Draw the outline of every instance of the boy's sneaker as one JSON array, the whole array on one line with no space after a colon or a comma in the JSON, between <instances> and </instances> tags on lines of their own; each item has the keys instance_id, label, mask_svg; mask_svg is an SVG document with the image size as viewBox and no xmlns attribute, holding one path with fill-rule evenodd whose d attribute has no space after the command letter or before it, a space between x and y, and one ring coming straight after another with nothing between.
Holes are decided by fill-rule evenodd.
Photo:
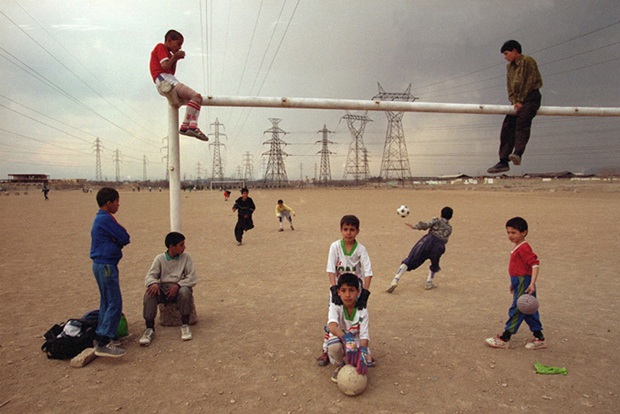
<instances>
[{"instance_id":1,"label":"boy's sneaker","mask_svg":"<svg viewBox=\"0 0 620 414\"><path fill-rule=\"evenodd\" d=\"M388 293L392 293L397 287L398 286L398 282L397 280L393 280L390 285L390 286L387 290Z\"/></svg>"},{"instance_id":2,"label":"boy's sneaker","mask_svg":"<svg viewBox=\"0 0 620 414\"><path fill-rule=\"evenodd\" d=\"M181 128L179 132L180 134L197 138L198 139L204 141L208 141L208 137L198 128L189 128L185 129Z\"/></svg>"},{"instance_id":3,"label":"boy's sneaker","mask_svg":"<svg viewBox=\"0 0 620 414\"><path fill-rule=\"evenodd\" d=\"M317 358L317 365L321 366L325 366L329 364L329 357L327 353L325 351L321 356Z\"/></svg>"},{"instance_id":4,"label":"boy's sneaker","mask_svg":"<svg viewBox=\"0 0 620 414\"><path fill-rule=\"evenodd\" d=\"M295 230L292 224L291 227L290 225L291 230Z\"/></svg>"},{"instance_id":5,"label":"boy's sneaker","mask_svg":"<svg viewBox=\"0 0 620 414\"><path fill-rule=\"evenodd\" d=\"M499 335L495 336L497 337L491 338L487 338L486 341L488 345L494 348L498 348L507 349L509 348L509 343L501 339Z\"/></svg>"},{"instance_id":6,"label":"boy's sneaker","mask_svg":"<svg viewBox=\"0 0 620 414\"><path fill-rule=\"evenodd\" d=\"M488 169L486 173L493 174L499 173L503 172L506 172L510 170L509 164L501 161L496 164Z\"/></svg>"},{"instance_id":7,"label":"boy's sneaker","mask_svg":"<svg viewBox=\"0 0 620 414\"><path fill-rule=\"evenodd\" d=\"M190 329L188 325L182 325L181 328L181 337L183 341L187 341L192 339L193 337Z\"/></svg>"},{"instance_id":8,"label":"boy's sneaker","mask_svg":"<svg viewBox=\"0 0 620 414\"><path fill-rule=\"evenodd\" d=\"M547 348L545 340L541 340L537 338L533 338L526 343L525 348L531 350L539 349L543 349Z\"/></svg>"},{"instance_id":9,"label":"boy's sneaker","mask_svg":"<svg viewBox=\"0 0 620 414\"><path fill-rule=\"evenodd\" d=\"M521 165L521 156L517 154L510 154L509 156L509 160L513 162L513 164L517 166Z\"/></svg>"},{"instance_id":10,"label":"boy's sneaker","mask_svg":"<svg viewBox=\"0 0 620 414\"><path fill-rule=\"evenodd\" d=\"M283 232L283 228L281 228L277 231L282 232Z\"/></svg>"},{"instance_id":11,"label":"boy's sneaker","mask_svg":"<svg viewBox=\"0 0 620 414\"><path fill-rule=\"evenodd\" d=\"M425 285L425 289L428 290L435 288L438 288L438 285L431 283L433 282L429 283L427 282Z\"/></svg>"},{"instance_id":12,"label":"boy's sneaker","mask_svg":"<svg viewBox=\"0 0 620 414\"><path fill-rule=\"evenodd\" d=\"M95 348L95 355L101 357L109 357L116 358L121 357L127 352L122 349L112 345L111 343L106 344L108 345L102 346L97 345Z\"/></svg>"},{"instance_id":13,"label":"boy's sneaker","mask_svg":"<svg viewBox=\"0 0 620 414\"><path fill-rule=\"evenodd\" d=\"M337 383L338 379L338 374L342 367L343 366L337 366L333 373L332 374L331 379L332 381Z\"/></svg>"},{"instance_id":14,"label":"boy's sneaker","mask_svg":"<svg viewBox=\"0 0 620 414\"><path fill-rule=\"evenodd\" d=\"M147 328L142 336L139 341L140 346L149 346L154 338L155 336L155 331L151 328Z\"/></svg>"}]
</instances>

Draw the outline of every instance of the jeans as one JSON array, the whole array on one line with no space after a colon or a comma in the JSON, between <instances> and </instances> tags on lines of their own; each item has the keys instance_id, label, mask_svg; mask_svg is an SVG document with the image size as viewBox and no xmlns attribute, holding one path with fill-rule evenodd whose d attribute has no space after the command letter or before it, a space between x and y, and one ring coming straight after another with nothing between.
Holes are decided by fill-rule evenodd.
<instances>
[{"instance_id":1,"label":"jeans","mask_svg":"<svg viewBox=\"0 0 620 414\"><path fill-rule=\"evenodd\" d=\"M108 339L114 338L119 324L122 312L122 300L120 288L118 266L110 264L103 264L93 263L93 272L99 288L100 296L100 305L98 321L98 325L95 331L100 342L104 342Z\"/></svg>"}]
</instances>

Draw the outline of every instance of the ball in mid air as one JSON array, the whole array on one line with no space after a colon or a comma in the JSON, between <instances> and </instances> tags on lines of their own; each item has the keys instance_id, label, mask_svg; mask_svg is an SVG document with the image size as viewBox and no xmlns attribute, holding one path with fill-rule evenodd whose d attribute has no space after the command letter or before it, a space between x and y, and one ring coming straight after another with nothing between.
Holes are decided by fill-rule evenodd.
<instances>
[{"instance_id":1,"label":"ball in mid air","mask_svg":"<svg viewBox=\"0 0 620 414\"><path fill-rule=\"evenodd\" d=\"M410 213L410 211L408 207L404 205L401 205L397 210L397 214L401 217L403 218L409 215Z\"/></svg>"}]
</instances>

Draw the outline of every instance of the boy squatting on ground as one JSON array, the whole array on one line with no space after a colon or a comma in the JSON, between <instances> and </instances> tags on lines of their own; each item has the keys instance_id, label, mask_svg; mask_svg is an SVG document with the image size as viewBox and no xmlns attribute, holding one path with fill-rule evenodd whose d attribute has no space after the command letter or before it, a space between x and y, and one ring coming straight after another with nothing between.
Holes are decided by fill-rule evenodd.
<instances>
[{"instance_id":1,"label":"boy squatting on ground","mask_svg":"<svg viewBox=\"0 0 620 414\"><path fill-rule=\"evenodd\" d=\"M328 333L328 353L330 362L337 366L331 377L332 381L337 382L338 371L345 365L345 356L347 363L355 366L359 374L366 375L367 367L371 365L368 348L369 338L369 315L367 309L360 309L356 307L360 290L358 278L354 274L346 273L339 278L337 288L337 294L341 301L342 305L330 304L327 329Z\"/></svg>"},{"instance_id":2,"label":"boy squatting on ground","mask_svg":"<svg viewBox=\"0 0 620 414\"><path fill-rule=\"evenodd\" d=\"M208 141L208 137L197 127L202 101L202 96L189 87L179 82L175 75L177 61L185 58L185 52L181 50L184 40L182 34L175 30L169 30L165 36L165 42L157 44L151 53L150 64L150 69L151 75L159 93L164 96L170 92L170 88L174 89L180 100L187 101L186 114L180 129L180 134L194 137L204 141Z\"/></svg>"},{"instance_id":3,"label":"boy squatting on ground","mask_svg":"<svg viewBox=\"0 0 620 414\"><path fill-rule=\"evenodd\" d=\"M509 161L512 161L514 165L521 165L522 157L530 137L532 121L541 105L541 95L539 91L543 84L536 62L532 57L523 55L521 45L516 40L509 40L502 46L500 51L508 62L507 67L507 86L509 99L517 113L513 115L507 115L503 122L500 135L499 162L486 171L491 174L505 172L510 170Z\"/></svg>"},{"instance_id":4,"label":"boy squatting on ground","mask_svg":"<svg viewBox=\"0 0 620 414\"><path fill-rule=\"evenodd\" d=\"M113 188L104 187L97 193L96 198L99 208L91 229L91 242L90 257L93 261L93 271L100 293L100 304L95 341L95 355L105 357L121 357L126 351L117 347L111 342L117 331L122 312L122 298L120 290L118 264L122 256L122 248L130 242L130 237L124 227L119 224L113 216L118 211L120 198L119 193Z\"/></svg>"},{"instance_id":5,"label":"boy squatting on ground","mask_svg":"<svg viewBox=\"0 0 620 414\"><path fill-rule=\"evenodd\" d=\"M430 289L438 287L433 282L435 274L440 271L439 261L445 250L445 246L452 231L452 227L449 221L453 215L453 210L449 207L444 207L441 211L441 218L434 217L429 223L420 222L413 226L409 223L404 224L412 229L423 230L429 229L428 233L419 240L414 246L410 252L408 257L402 261L402 263L388 289L387 292L392 293L396 288L400 279L405 271L410 271L415 269L422 265L428 258L431 261L430 272L426 282L425 289Z\"/></svg>"},{"instance_id":6,"label":"boy squatting on ground","mask_svg":"<svg viewBox=\"0 0 620 414\"><path fill-rule=\"evenodd\" d=\"M283 200L279 199L275 208L275 214L279 221L279 231L282 232L283 230L283 219L285 218L289 221L291 230L295 230L292 223L291 213L295 217L295 213L293 209L283 203Z\"/></svg>"},{"instance_id":7,"label":"boy squatting on ground","mask_svg":"<svg viewBox=\"0 0 620 414\"><path fill-rule=\"evenodd\" d=\"M340 230L343 238L331 244L328 257L327 272L330 284L330 304L343 305L337 293L337 284L340 277L345 273L352 273L356 275L358 279L360 292L356 307L360 310L366 308L368 299L370 294L369 289L372 277L372 270L369 256L365 247L355 240L360 231L360 221L355 215L344 215L340 222ZM317 364L321 366L327 365L329 360L327 350L327 344L328 334L324 336L323 353L317 360Z\"/></svg>"},{"instance_id":8,"label":"boy squatting on ground","mask_svg":"<svg viewBox=\"0 0 620 414\"><path fill-rule=\"evenodd\" d=\"M182 322L181 331L181 339L185 341L193 339L189 324L193 294L192 288L197 284L197 275L191 258L185 251L185 238L183 234L176 232L171 232L166 236L165 241L167 251L156 256L145 278L146 292L144 296L143 316L146 323L146 330L138 343L142 346L149 346L155 336L155 320L159 303L169 303L174 302L178 304Z\"/></svg>"},{"instance_id":9,"label":"boy squatting on ground","mask_svg":"<svg viewBox=\"0 0 620 414\"><path fill-rule=\"evenodd\" d=\"M536 289L535 284L537 280L539 271L539 261L536 254L534 254L529 244L525 241L528 231L527 221L520 217L514 217L505 224L509 240L516 245L511 254L509 266L510 284L510 291L513 295L513 303L509 310L509 317L502 335L486 339L488 345L495 348L509 348L508 342L512 335L516 334L521 323L525 320L533 334L534 338L528 341L525 346L528 350L547 348L542 331L542 326L538 311L531 315L526 315L520 312L517 307L517 299L524 294L530 294L536 297Z\"/></svg>"}]
</instances>

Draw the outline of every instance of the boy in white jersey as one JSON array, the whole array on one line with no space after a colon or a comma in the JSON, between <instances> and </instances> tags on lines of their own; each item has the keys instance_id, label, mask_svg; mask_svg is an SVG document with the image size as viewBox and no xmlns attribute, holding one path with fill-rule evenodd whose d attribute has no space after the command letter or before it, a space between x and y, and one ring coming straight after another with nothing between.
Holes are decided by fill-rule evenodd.
<instances>
[{"instance_id":1,"label":"boy in white jersey","mask_svg":"<svg viewBox=\"0 0 620 414\"><path fill-rule=\"evenodd\" d=\"M358 279L356 275L349 273L344 273L339 279L337 287L337 294L343 305L330 304L327 331L329 332L328 351L330 362L337 366L331 377L332 381L337 382L338 372L346 362L356 367L358 373L364 375L371 364L368 350L369 338L369 317L367 309L358 309L357 304L360 291Z\"/></svg>"},{"instance_id":2,"label":"boy in white jersey","mask_svg":"<svg viewBox=\"0 0 620 414\"><path fill-rule=\"evenodd\" d=\"M339 305L343 305L337 293L337 285L339 277L346 273L351 273L358 277L360 291L356 306L359 310L366 308L369 295L370 295L369 289L372 277L372 270L369 256L365 247L355 240L360 231L360 221L355 215L346 215L341 219L340 226L340 230L343 238L331 244L328 257L327 272L330 284L330 302ZM323 346L323 353L317 360L317 364L321 366L326 366L329 360L327 352L327 337Z\"/></svg>"},{"instance_id":3,"label":"boy in white jersey","mask_svg":"<svg viewBox=\"0 0 620 414\"><path fill-rule=\"evenodd\" d=\"M159 303L167 303L174 302L178 304L182 322L181 333L181 339L185 341L193 339L189 324L193 294L192 288L197 284L197 275L191 257L185 252L185 238L183 234L176 232L170 232L165 239L165 243L168 250L156 256L150 269L145 278L146 291L144 297L143 315L147 328L139 342L141 346L149 346L155 336L154 323Z\"/></svg>"}]
</instances>

